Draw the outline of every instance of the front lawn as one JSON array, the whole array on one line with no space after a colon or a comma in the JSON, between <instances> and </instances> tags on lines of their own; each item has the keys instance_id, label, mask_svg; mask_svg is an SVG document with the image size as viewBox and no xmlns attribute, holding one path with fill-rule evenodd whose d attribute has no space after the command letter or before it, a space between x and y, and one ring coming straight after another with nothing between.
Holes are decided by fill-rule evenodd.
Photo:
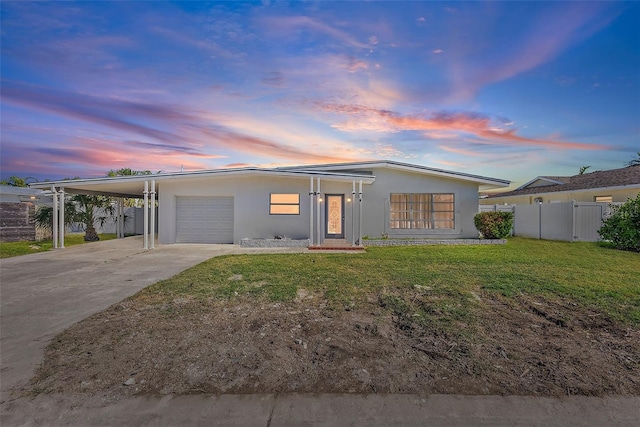
<instances>
[{"instance_id":1,"label":"front lawn","mask_svg":"<svg viewBox=\"0 0 640 427\"><path fill-rule=\"evenodd\" d=\"M47 251L53 248L53 243L51 239L38 242L27 241L15 242L7 242L0 243L0 258L5 258L19 256L34 253ZM65 247L70 246L87 243L84 240L84 233L65 234ZM110 240L116 238L116 234L99 234L100 240Z\"/></svg>"},{"instance_id":2,"label":"front lawn","mask_svg":"<svg viewBox=\"0 0 640 427\"><path fill-rule=\"evenodd\" d=\"M466 315L479 293L498 294L505 297L521 295L537 295L556 302L565 300L602 313L609 318L640 325L640 254L618 251L601 247L594 243L572 243L513 238L506 245L373 247L363 254L295 254L245 255L214 258L146 289L136 297L144 300L168 302L176 298L233 298L240 295L264 296L273 301L292 301L299 289L322 294L331 306L349 308L366 301L372 295L398 295L411 296L405 305L407 310L429 318L433 312L439 321ZM428 298L432 301L426 311L417 305L413 294Z\"/></svg>"},{"instance_id":3,"label":"front lawn","mask_svg":"<svg viewBox=\"0 0 640 427\"><path fill-rule=\"evenodd\" d=\"M140 394L223 393L289 393L293 392L539 395L543 396L588 395L640 395L640 254L607 249L591 243L566 243L513 238L505 245L368 248L366 253L315 253L239 255L214 258L155 285L77 324L54 338L32 383L33 393L56 392L96 395L107 401Z\"/></svg>"}]
</instances>

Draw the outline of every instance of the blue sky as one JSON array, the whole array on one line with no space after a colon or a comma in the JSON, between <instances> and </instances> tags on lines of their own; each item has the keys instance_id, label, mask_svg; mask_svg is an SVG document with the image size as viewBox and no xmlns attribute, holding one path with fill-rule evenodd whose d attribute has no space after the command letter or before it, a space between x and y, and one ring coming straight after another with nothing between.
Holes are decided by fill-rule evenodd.
<instances>
[{"instance_id":1,"label":"blue sky","mask_svg":"<svg viewBox=\"0 0 640 427\"><path fill-rule=\"evenodd\" d=\"M156 172L242 166L271 166L388 159L512 180L517 185L539 175L573 175L585 164L595 171L622 167L640 151L640 2L365 2L357 1L277 2L4 2L0 4L2 14L1 175L52 179L103 176L109 170L125 167Z\"/></svg>"}]
</instances>

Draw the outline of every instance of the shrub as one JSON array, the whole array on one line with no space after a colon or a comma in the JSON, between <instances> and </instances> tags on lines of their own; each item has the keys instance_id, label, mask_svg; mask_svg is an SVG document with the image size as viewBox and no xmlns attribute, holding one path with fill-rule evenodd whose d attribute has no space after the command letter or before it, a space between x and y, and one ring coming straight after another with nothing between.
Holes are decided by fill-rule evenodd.
<instances>
[{"instance_id":1,"label":"shrub","mask_svg":"<svg viewBox=\"0 0 640 427\"><path fill-rule=\"evenodd\" d=\"M598 232L600 236L603 240L609 241L618 249L630 251L640 252L640 192L635 199L629 198L624 204L616 206L612 206L612 213L610 217L604 221L603 225Z\"/></svg>"},{"instance_id":2,"label":"shrub","mask_svg":"<svg viewBox=\"0 0 640 427\"><path fill-rule=\"evenodd\" d=\"M489 239L501 239L507 237L510 233L513 226L513 212L508 212L489 211L476 214L474 220L475 226L484 238Z\"/></svg>"}]
</instances>

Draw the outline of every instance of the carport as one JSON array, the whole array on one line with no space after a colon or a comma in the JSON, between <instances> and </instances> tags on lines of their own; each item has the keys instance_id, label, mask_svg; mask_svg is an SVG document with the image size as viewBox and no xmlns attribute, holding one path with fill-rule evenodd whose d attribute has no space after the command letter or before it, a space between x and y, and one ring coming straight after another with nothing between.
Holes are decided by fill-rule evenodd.
<instances>
[{"instance_id":1,"label":"carport","mask_svg":"<svg viewBox=\"0 0 640 427\"><path fill-rule=\"evenodd\" d=\"M36 183L30 184L31 188L41 189L46 191L45 195L53 196L53 220L52 231L54 248L64 248L65 222L64 202L66 194L101 195L114 197L116 206L116 233L118 238L124 238L124 198L142 199L144 220L143 245L144 249L155 249L155 209L157 189L156 180L150 175L143 176L110 177L93 179L79 179Z\"/></svg>"}]
</instances>

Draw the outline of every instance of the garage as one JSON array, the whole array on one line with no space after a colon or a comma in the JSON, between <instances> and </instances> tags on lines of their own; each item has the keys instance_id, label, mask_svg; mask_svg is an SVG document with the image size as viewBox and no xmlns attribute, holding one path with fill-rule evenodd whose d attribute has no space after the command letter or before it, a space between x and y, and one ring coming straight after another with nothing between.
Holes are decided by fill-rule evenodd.
<instances>
[{"instance_id":1,"label":"garage","mask_svg":"<svg viewBox=\"0 0 640 427\"><path fill-rule=\"evenodd\" d=\"M234 215L234 197L176 197L176 216L177 220L176 243L233 243Z\"/></svg>"}]
</instances>

